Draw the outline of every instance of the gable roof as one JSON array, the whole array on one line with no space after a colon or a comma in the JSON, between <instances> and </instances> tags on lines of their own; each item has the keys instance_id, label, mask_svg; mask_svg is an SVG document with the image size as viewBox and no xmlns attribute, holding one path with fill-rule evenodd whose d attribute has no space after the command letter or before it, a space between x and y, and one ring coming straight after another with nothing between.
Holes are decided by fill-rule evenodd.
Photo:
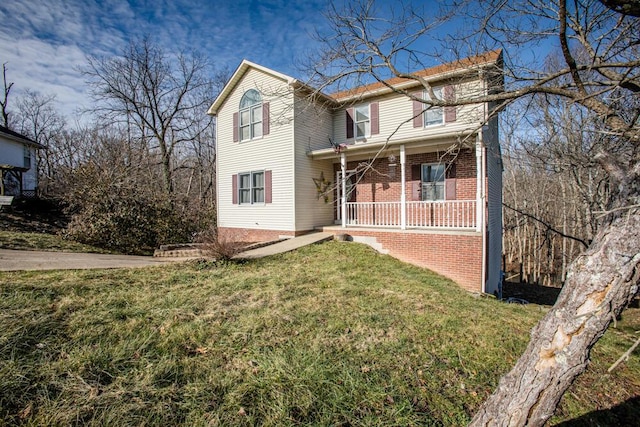
<instances>
[{"instance_id":1,"label":"gable roof","mask_svg":"<svg viewBox=\"0 0 640 427\"><path fill-rule=\"evenodd\" d=\"M0 135L12 140L41 149L45 147L29 138L4 126L0 125Z\"/></svg>"},{"instance_id":2,"label":"gable roof","mask_svg":"<svg viewBox=\"0 0 640 427\"><path fill-rule=\"evenodd\" d=\"M502 50L498 49L493 51L482 53L478 55L443 64L428 68L410 74L427 79L437 77L444 78L458 74L472 68L479 68L501 61ZM333 99L339 102L344 102L356 98L360 99L364 97L372 96L391 91L390 86L397 89L420 85L417 80L409 78L394 77L389 79L381 81L377 81L373 83L334 93L330 95Z\"/></svg>"},{"instance_id":3,"label":"gable roof","mask_svg":"<svg viewBox=\"0 0 640 427\"><path fill-rule=\"evenodd\" d=\"M276 71L244 59L240 64L222 90L216 98L207 112L210 115L216 115L218 111L226 99L240 81L246 72L253 68L283 81L289 85L297 89L307 90L308 92L316 94L320 97L330 102L334 102L332 98L324 94L318 92L318 91L297 79Z\"/></svg>"},{"instance_id":4,"label":"gable roof","mask_svg":"<svg viewBox=\"0 0 640 427\"><path fill-rule=\"evenodd\" d=\"M408 78L396 77L347 90L338 92L328 95L320 92L297 79L244 59L235 71L230 79L216 98L206 114L216 115L226 99L249 69L256 69L281 80L293 87L305 89L333 104L342 103L357 99L373 96L392 91L389 86L399 89L420 85L417 80ZM502 50L498 49L493 51L483 53L470 57L428 68L412 73L413 75L429 79L435 79L451 77L461 74L470 69L477 69L492 64L501 62Z\"/></svg>"},{"instance_id":5,"label":"gable roof","mask_svg":"<svg viewBox=\"0 0 640 427\"><path fill-rule=\"evenodd\" d=\"M245 59L240 64L213 103L206 114L212 115L216 115L219 109L229 95L240 81L243 75L251 68L259 70L267 74L291 84L297 80L294 78L254 63Z\"/></svg>"}]
</instances>

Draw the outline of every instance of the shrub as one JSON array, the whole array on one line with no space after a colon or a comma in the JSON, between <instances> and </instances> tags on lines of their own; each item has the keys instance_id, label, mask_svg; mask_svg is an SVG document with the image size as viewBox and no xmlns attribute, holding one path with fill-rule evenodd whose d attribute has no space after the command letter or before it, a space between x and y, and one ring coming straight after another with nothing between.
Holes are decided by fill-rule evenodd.
<instances>
[{"instance_id":1,"label":"shrub","mask_svg":"<svg viewBox=\"0 0 640 427\"><path fill-rule=\"evenodd\" d=\"M223 237L218 234L216 229L213 229L200 233L196 239L201 245L202 250L205 255L214 258L219 261L229 261L236 255L242 252L247 245L242 236L235 236L236 238L232 239L227 236Z\"/></svg>"},{"instance_id":2,"label":"shrub","mask_svg":"<svg viewBox=\"0 0 640 427\"><path fill-rule=\"evenodd\" d=\"M74 214L67 230L69 237L80 242L127 253L142 254L151 252L161 244L189 241L195 230L193 222L181 218L168 201L156 198L133 194L122 194L118 195L108 194L103 197L86 199L78 211Z\"/></svg>"}]
</instances>

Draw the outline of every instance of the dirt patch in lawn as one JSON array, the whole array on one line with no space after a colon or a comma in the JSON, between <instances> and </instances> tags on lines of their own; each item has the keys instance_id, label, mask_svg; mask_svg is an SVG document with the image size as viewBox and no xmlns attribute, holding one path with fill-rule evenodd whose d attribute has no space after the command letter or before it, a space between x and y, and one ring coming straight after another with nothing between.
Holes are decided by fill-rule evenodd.
<instances>
[{"instance_id":1,"label":"dirt patch in lawn","mask_svg":"<svg viewBox=\"0 0 640 427\"><path fill-rule=\"evenodd\" d=\"M57 234L68 226L69 218L63 212L62 208L55 203L47 200L35 199L23 199L15 201L11 207L3 207L0 211L0 230L5 231L36 233Z\"/></svg>"}]
</instances>

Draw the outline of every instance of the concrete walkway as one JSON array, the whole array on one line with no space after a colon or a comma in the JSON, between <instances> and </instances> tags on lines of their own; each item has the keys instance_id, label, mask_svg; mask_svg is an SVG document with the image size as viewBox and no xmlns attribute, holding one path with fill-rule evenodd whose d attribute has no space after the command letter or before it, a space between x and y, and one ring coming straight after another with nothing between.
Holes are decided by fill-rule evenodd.
<instances>
[{"instance_id":1,"label":"concrete walkway","mask_svg":"<svg viewBox=\"0 0 640 427\"><path fill-rule=\"evenodd\" d=\"M235 259L254 259L287 252L312 244L323 242L328 240L332 240L334 235L331 233L318 232L304 235L259 248L246 251L234 256Z\"/></svg>"},{"instance_id":2,"label":"concrete walkway","mask_svg":"<svg viewBox=\"0 0 640 427\"><path fill-rule=\"evenodd\" d=\"M0 271L44 270L77 269L129 268L168 264L174 262L178 262L200 257L189 255L185 257L160 257L119 255L84 253L54 252L40 251L24 251L0 249ZM320 232L301 236L270 245L246 251L235 256L236 259L254 259L295 250L304 246L333 239L333 234Z\"/></svg>"},{"instance_id":3,"label":"concrete walkway","mask_svg":"<svg viewBox=\"0 0 640 427\"><path fill-rule=\"evenodd\" d=\"M0 271L43 270L72 269L128 268L161 265L178 261L184 261L186 258L156 258L148 256L137 256L83 253L54 252L38 251L24 251L0 249Z\"/></svg>"}]
</instances>

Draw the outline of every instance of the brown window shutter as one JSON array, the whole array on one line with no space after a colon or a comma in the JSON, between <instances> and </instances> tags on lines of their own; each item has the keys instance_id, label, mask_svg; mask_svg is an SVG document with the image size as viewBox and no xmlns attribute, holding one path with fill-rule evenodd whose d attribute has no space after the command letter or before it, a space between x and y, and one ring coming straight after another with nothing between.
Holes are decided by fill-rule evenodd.
<instances>
[{"instance_id":1,"label":"brown window shutter","mask_svg":"<svg viewBox=\"0 0 640 427\"><path fill-rule=\"evenodd\" d=\"M457 118L457 107L453 106L444 107L444 117L445 123L454 122ZM448 85L444 87L444 100L447 102L451 102L455 101L455 90L452 85Z\"/></svg>"},{"instance_id":2,"label":"brown window shutter","mask_svg":"<svg viewBox=\"0 0 640 427\"><path fill-rule=\"evenodd\" d=\"M232 204L238 204L238 176L239 175L236 174L232 175Z\"/></svg>"},{"instance_id":3,"label":"brown window shutter","mask_svg":"<svg viewBox=\"0 0 640 427\"><path fill-rule=\"evenodd\" d=\"M238 142L239 140L239 119L238 112L234 112L236 113L233 113L233 142Z\"/></svg>"},{"instance_id":4,"label":"brown window shutter","mask_svg":"<svg viewBox=\"0 0 640 427\"><path fill-rule=\"evenodd\" d=\"M411 180L414 181L421 181L422 177L421 176L421 164L413 164L411 167Z\"/></svg>"},{"instance_id":5,"label":"brown window shutter","mask_svg":"<svg viewBox=\"0 0 640 427\"><path fill-rule=\"evenodd\" d=\"M454 178L447 178L449 179L445 179L445 200L456 200L456 179Z\"/></svg>"},{"instance_id":6,"label":"brown window shutter","mask_svg":"<svg viewBox=\"0 0 640 427\"><path fill-rule=\"evenodd\" d=\"M379 103L377 102L372 102L370 105L370 109L371 131L371 135L375 135L379 134Z\"/></svg>"},{"instance_id":7,"label":"brown window shutter","mask_svg":"<svg viewBox=\"0 0 640 427\"><path fill-rule=\"evenodd\" d=\"M423 113L424 109L424 104L416 100L413 100L413 128L419 128L424 127L424 117ZM413 96L422 99L423 95L423 91L413 93Z\"/></svg>"},{"instance_id":8,"label":"brown window shutter","mask_svg":"<svg viewBox=\"0 0 640 427\"><path fill-rule=\"evenodd\" d=\"M263 123L262 121L263 129L263 136L269 134L270 130L270 116L269 118L270 110L270 106L269 102L264 102L262 108L262 117Z\"/></svg>"},{"instance_id":9,"label":"brown window shutter","mask_svg":"<svg viewBox=\"0 0 640 427\"><path fill-rule=\"evenodd\" d=\"M446 166L446 170L445 177L448 178L456 178L456 164L454 161Z\"/></svg>"},{"instance_id":10,"label":"brown window shutter","mask_svg":"<svg viewBox=\"0 0 640 427\"><path fill-rule=\"evenodd\" d=\"M265 197L265 203L272 203L272 171L267 169L264 173L264 177Z\"/></svg>"},{"instance_id":11,"label":"brown window shutter","mask_svg":"<svg viewBox=\"0 0 640 427\"><path fill-rule=\"evenodd\" d=\"M346 137L347 139L355 137L354 136L354 117L353 119L354 109L349 107L346 111Z\"/></svg>"},{"instance_id":12,"label":"brown window shutter","mask_svg":"<svg viewBox=\"0 0 640 427\"><path fill-rule=\"evenodd\" d=\"M421 189L422 185L421 181L412 181L411 184L411 188L412 188L410 200L413 201L421 201L422 197L421 196Z\"/></svg>"}]
</instances>

